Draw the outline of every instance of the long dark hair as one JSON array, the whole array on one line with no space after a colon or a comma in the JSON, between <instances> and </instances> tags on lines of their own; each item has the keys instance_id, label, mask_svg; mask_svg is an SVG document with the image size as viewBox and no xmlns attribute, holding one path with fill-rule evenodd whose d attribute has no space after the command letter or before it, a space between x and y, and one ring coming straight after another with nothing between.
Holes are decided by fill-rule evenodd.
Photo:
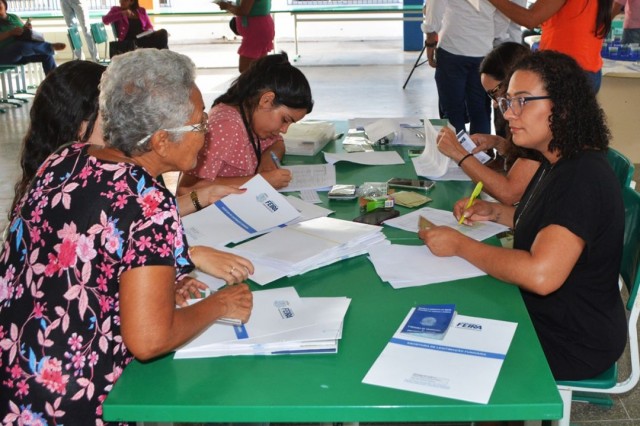
<instances>
[{"instance_id":1,"label":"long dark hair","mask_svg":"<svg viewBox=\"0 0 640 426\"><path fill-rule=\"evenodd\" d=\"M297 68L290 64L287 54L283 52L279 54L268 55L252 63L232 84L226 93L215 99L213 106L222 103L229 105L241 106L245 109L250 117L257 106L261 95L269 91L275 93L274 106L283 105L290 108L305 109L308 115L313 109L313 101L310 86L304 74Z\"/></svg>"},{"instance_id":2,"label":"long dark hair","mask_svg":"<svg viewBox=\"0 0 640 426\"><path fill-rule=\"evenodd\" d=\"M552 139L549 145L549 150L553 152L559 152L563 158L570 158L582 150L591 149L606 151L609 143L610 133L606 123L605 116L597 101L591 84L584 71L573 58L561 53L553 51L539 51L523 59L514 67L513 72L523 70L532 72L539 76L552 103L551 114L549 118L549 126L552 133Z\"/></svg>"},{"instance_id":3,"label":"long dark hair","mask_svg":"<svg viewBox=\"0 0 640 426\"><path fill-rule=\"evenodd\" d=\"M611 28L612 15L611 17L613 0L597 0L598 4L598 7L596 19L595 35L599 38L605 38L609 32Z\"/></svg>"},{"instance_id":4,"label":"long dark hair","mask_svg":"<svg viewBox=\"0 0 640 426\"><path fill-rule=\"evenodd\" d=\"M20 161L22 176L15 186L15 197L9 215L22 197L41 164L47 157L61 146L69 142L76 141L86 142L93 132L98 114L99 81L106 67L93 62L76 60L64 63L48 74L37 90L30 112L30 124L22 146ZM86 122L86 128L83 134L79 133L83 122Z\"/></svg>"},{"instance_id":5,"label":"long dark hair","mask_svg":"<svg viewBox=\"0 0 640 426\"><path fill-rule=\"evenodd\" d=\"M479 72L490 76L504 85L508 85L506 78L515 64L522 58L531 54L531 50L522 44L513 42L506 42L497 46L484 57L479 67Z\"/></svg>"}]
</instances>

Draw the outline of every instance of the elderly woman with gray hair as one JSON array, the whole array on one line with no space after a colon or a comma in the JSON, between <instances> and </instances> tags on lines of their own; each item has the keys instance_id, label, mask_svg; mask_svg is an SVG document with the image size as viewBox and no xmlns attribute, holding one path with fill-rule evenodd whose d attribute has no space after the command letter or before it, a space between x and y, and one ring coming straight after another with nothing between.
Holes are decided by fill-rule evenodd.
<instances>
[{"instance_id":1,"label":"elderly woman with gray hair","mask_svg":"<svg viewBox=\"0 0 640 426\"><path fill-rule=\"evenodd\" d=\"M70 145L48 157L12 214L9 234L0 257L0 409L5 423L37 422L52 424L102 424L102 403L125 366L134 358L149 360L173 350L223 316L248 321L252 307L252 295L245 283L228 287L191 306L175 309L174 288L196 265L207 273L210 259L188 249L173 195L155 179L164 172L190 170L196 163L196 155L203 144L207 121L201 94L194 83L195 67L187 57L168 50L142 49L115 58L101 79L100 107L107 146L103 148L82 144Z\"/></svg>"}]
</instances>

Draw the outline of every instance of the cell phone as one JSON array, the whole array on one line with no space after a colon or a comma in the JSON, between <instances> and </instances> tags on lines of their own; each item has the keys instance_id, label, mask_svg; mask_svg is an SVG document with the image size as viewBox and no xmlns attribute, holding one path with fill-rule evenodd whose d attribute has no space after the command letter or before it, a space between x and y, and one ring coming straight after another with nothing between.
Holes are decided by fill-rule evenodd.
<instances>
[{"instance_id":1,"label":"cell phone","mask_svg":"<svg viewBox=\"0 0 640 426\"><path fill-rule=\"evenodd\" d=\"M328 193L328 198L331 200L351 200L356 198L356 186L354 185L337 184L332 186L332 187Z\"/></svg>"},{"instance_id":2,"label":"cell phone","mask_svg":"<svg viewBox=\"0 0 640 426\"><path fill-rule=\"evenodd\" d=\"M366 213L353 219L354 222L365 223L365 224L376 225L380 226L385 221L392 218L399 216L399 211L394 209L377 209Z\"/></svg>"},{"instance_id":3,"label":"cell phone","mask_svg":"<svg viewBox=\"0 0 640 426\"><path fill-rule=\"evenodd\" d=\"M413 189L418 189L422 190L427 191L435 186L435 182L430 180L411 179L403 178L390 178L387 182L390 187L397 187Z\"/></svg>"}]
</instances>

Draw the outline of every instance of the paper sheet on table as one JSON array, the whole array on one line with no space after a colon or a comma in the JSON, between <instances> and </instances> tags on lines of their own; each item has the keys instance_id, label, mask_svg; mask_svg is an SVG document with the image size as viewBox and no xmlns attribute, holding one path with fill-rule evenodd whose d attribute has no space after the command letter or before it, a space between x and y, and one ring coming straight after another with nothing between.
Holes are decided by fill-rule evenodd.
<instances>
[{"instance_id":1,"label":"paper sheet on table","mask_svg":"<svg viewBox=\"0 0 640 426\"><path fill-rule=\"evenodd\" d=\"M517 327L517 323L467 316L458 314L443 340L436 340L400 332L413 312L414 308L409 313L364 378L363 383L485 404L488 403Z\"/></svg>"},{"instance_id":2,"label":"paper sheet on table","mask_svg":"<svg viewBox=\"0 0 640 426\"><path fill-rule=\"evenodd\" d=\"M393 140L396 136L398 129L395 122L390 119L385 118L381 119L378 119L365 125L364 126L364 130L367 137L372 143L374 143L384 138L389 138L387 139Z\"/></svg>"},{"instance_id":3,"label":"paper sheet on table","mask_svg":"<svg viewBox=\"0 0 640 426\"><path fill-rule=\"evenodd\" d=\"M395 137L392 139L391 144L397 146L424 146L423 124L420 118L414 117L402 117L398 118L386 118L394 123L395 131ZM355 118L349 120L349 128L365 128L372 123L376 122L380 118Z\"/></svg>"},{"instance_id":4,"label":"paper sheet on table","mask_svg":"<svg viewBox=\"0 0 640 426\"><path fill-rule=\"evenodd\" d=\"M190 245L206 245L214 247L220 247L232 242L239 242L265 231L282 225L298 217L300 213L260 175L256 175L241 187L248 189L244 193L229 195L200 211L184 217L183 224Z\"/></svg>"},{"instance_id":5,"label":"paper sheet on table","mask_svg":"<svg viewBox=\"0 0 640 426\"><path fill-rule=\"evenodd\" d=\"M325 161L331 164L334 164L339 161L346 161L358 164L369 165L387 165L404 164L404 161L396 151L377 151L373 152L364 152L342 153L330 153L324 152Z\"/></svg>"},{"instance_id":6,"label":"paper sheet on table","mask_svg":"<svg viewBox=\"0 0 640 426\"><path fill-rule=\"evenodd\" d=\"M336 184L336 173L334 164L315 164L313 165L304 165L284 166L281 168L290 170L292 174L292 179L288 186L280 189L279 192L291 192L309 189L328 190L331 186Z\"/></svg>"},{"instance_id":7,"label":"paper sheet on table","mask_svg":"<svg viewBox=\"0 0 640 426\"><path fill-rule=\"evenodd\" d=\"M392 244L385 246L375 246L369 249L369 259L372 263L379 277L396 289L419 286L430 284L469 278L485 275L485 273L467 261L459 257L437 257L424 245L406 245Z\"/></svg>"},{"instance_id":8,"label":"paper sheet on table","mask_svg":"<svg viewBox=\"0 0 640 426\"><path fill-rule=\"evenodd\" d=\"M309 220L320 217L325 217L330 215L334 213L334 211L305 201L293 195L289 195L285 197L289 203L297 209L300 213L300 217L288 223L290 224L297 223L302 221Z\"/></svg>"},{"instance_id":9,"label":"paper sheet on table","mask_svg":"<svg viewBox=\"0 0 640 426\"><path fill-rule=\"evenodd\" d=\"M475 222L472 226L464 225L460 225L453 215L451 211L436 209L429 207L425 207L389 220L385 221L383 225L402 229L411 232L418 232L418 224L419 216L421 215L438 226L448 226L459 231L467 236L476 240L481 241L508 230L509 227L493 222Z\"/></svg>"}]
</instances>

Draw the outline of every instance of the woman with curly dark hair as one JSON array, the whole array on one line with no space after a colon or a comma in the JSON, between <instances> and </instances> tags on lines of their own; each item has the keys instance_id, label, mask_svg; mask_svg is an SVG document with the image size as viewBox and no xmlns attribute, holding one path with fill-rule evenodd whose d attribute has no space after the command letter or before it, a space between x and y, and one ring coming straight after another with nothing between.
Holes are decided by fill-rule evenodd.
<instances>
[{"instance_id":1,"label":"woman with curly dark hair","mask_svg":"<svg viewBox=\"0 0 640 426\"><path fill-rule=\"evenodd\" d=\"M606 370L622 353L626 344L626 319L617 283L621 259L624 227L624 210L620 186L606 158L609 136L604 117L587 78L574 59L558 52L542 51L524 59L515 66L506 95L497 102L507 120L516 145L538 151L544 159L517 207L478 201L465 210L467 199L457 201L453 214L468 224L489 219L514 228L514 249L508 249L482 244L447 226L420 231L420 238L438 256L460 256L489 274L519 287L553 374L557 380L580 380L596 376Z\"/></svg>"}]
</instances>

